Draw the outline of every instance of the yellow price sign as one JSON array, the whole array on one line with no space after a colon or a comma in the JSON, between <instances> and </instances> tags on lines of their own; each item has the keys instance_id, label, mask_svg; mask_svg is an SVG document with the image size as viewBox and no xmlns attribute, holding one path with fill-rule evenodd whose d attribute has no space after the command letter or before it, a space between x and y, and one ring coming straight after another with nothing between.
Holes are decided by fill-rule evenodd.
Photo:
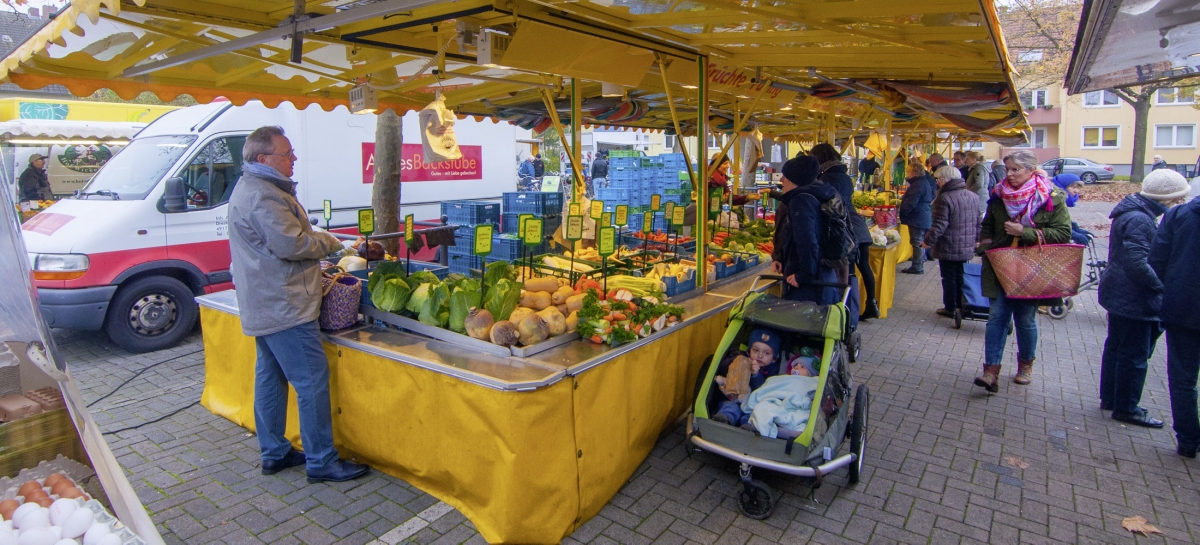
<instances>
[{"instance_id":1,"label":"yellow price sign","mask_svg":"<svg viewBox=\"0 0 1200 545\"><path fill-rule=\"evenodd\" d=\"M652 227L654 217L654 213L650 211L643 213L643 223L641 231L643 233L651 233Z\"/></svg>"},{"instance_id":2,"label":"yellow price sign","mask_svg":"<svg viewBox=\"0 0 1200 545\"><path fill-rule=\"evenodd\" d=\"M518 215L518 228L517 232L518 236L523 237L525 232L526 224L527 220L532 219L535 215L526 213Z\"/></svg>"},{"instance_id":3,"label":"yellow price sign","mask_svg":"<svg viewBox=\"0 0 1200 545\"><path fill-rule=\"evenodd\" d=\"M709 212L715 212L721 210L721 199L719 195L713 195L710 200L710 205Z\"/></svg>"},{"instance_id":4,"label":"yellow price sign","mask_svg":"<svg viewBox=\"0 0 1200 545\"><path fill-rule=\"evenodd\" d=\"M543 219L532 217L525 221L524 228L522 232L523 236L523 242L527 245L538 245L542 243L544 238L543 230L544 226Z\"/></svg>"},{"instance_id":5,"label":"yellow price sign","mask_svg":"<svg viewBox=\"0 0 1200 545\"><path fill-rule=\"evenodd\" d=\"M600 222L599 223L604 226L608 226L612 225L612 212L604 212L601 216Z\"/></svg>"},{"instance_id":6,"label":"yellow price sign","mask_svg":"<svg viewBox=\"0 0 1200 545\"><path fill-rule=\"evenodd\" d=\"M600 255L606 257L615 253L615 227L606 226L598 228L597 246L597 250Z\"/></svg>"},{"instance_id":7,"label":"yellow price sign","mask_svg":"<svg viewBox=\"0 0 1200 545\"><path fill-rule=\"evenodd\" d=\"M665 205L664 217L669 221L673 214L673 210L676 206L675 202L668 201Z\"/></svg>"},{"instance_id":8,"label":"yellow price sign","mask_svg":"<svg viewBox=\"0 0 1200 545\"><path fill-rule=\"evenodd\" d=\"M332 218L331 201L329 200L323 200L323 216L327 222Z\"/></svg>"},{"instance_id":9,"label":"yellow price sign","mask_svg":"<svg viewBox=\"0 0 1200 545\"><path fill-rule=\"evenodd\" d=\"M474 243L473 254L477 256L489 256L492 252L494 226L490 224L483 224L475 226L474 233L475 238Z\"/></svg>"},{"instance_id":10,"label":"yellow price sign","mask_svg":"<svg viewBox=\"0 0 1200 545\"><path fill-rule=\"evenodd\" d=\"M581 216L581 203L575 202L569 203L569 211L568 216Z\"/></svg>"},{"instance_id":11,"label":"yellow price sign","mask_svg":"<svg viewBox=\"0 0 1200 545\"><path fill-rule=\"evenodd\" d=\"M654 194L651 196L650 205L651 211L658 212L661 208L661 204L662 196L659 194Z\"/></svg>"},{"instance_id":12,"label":"yellow price sign","mask_svg":"<svg viewBox=\"0 0 1200 545\"><path fill-rule=\"evenodd\" d=\"M583 239L583 217L579 215L568 216L565 233L565 238L569 241L577 241Z\"/></svg>"},{"instance_id":13,"label":"yellow price sign","mask_svg":"<svg viewBox=\"0 0 1200 545\"><path fill-rule=\"evenodd\" d=\"M359 233L365 236L372 235L375 229L375 219L373 209L362 209L358 211L358 229Z\"/></svg>"},{"instance_id":14,"label":"yellow price sign","mask_svg":"<svg viewBox=\"0 0 1200 545\"><path fill-rule=\"evenodd\" d=\"M616 207L615 218L615 225L625 227L628 223L628 215L629 209L628 205L619 205Z\"/></svg>"},{"instance_id":15,"label":"yellow price sign","mask_svg":"<svg viewBox=\"0 0 1200 545\"><path fill-rule=\"evenodd\" d=\"M678 207L674 207L671 221L672 225L676 226L680 226L684 225L686 208L681 206L676 206Z\"/></svg>"},{"instance_id":16,"label":"yellow price sign","mask_svg":"<svg viewBox=\"0 0 1200 545\"><path fill-rule=\"evenodd\" d=\"M599 200L591 200L590 214L591 219L600 219L604 211L604 202Z\"/></svg>"},{"instance_id":17,"label":"yellow price sign","mask_svg":"<svg viewBox=\"0 0 1200 545\"><path fill-rule=\"evenodd\" d=\"M414 218L412 214L406 215L404 220L405 228L404 238L407 245L411 246L415 239L415 235Z\"/></svg>"}]
</instances>

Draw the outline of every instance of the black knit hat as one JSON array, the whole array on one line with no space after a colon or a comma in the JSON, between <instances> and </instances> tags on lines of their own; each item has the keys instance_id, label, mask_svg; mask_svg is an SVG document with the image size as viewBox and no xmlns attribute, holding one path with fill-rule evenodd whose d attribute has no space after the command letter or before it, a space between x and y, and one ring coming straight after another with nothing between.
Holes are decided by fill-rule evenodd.
<instances>
[{"instance_id":1,"label":"black knit hat","mask_svg":"<svg viewBox=\"0 0 1200 545\"><path fill-rule=\"evenodd\" d=\"M801 156L789 160L782 166L782 175L797 186L804 186L813 183L816 179L819 173L819 169L820 165L816 158L809 156Z\"/></svg>"}]
</instances>

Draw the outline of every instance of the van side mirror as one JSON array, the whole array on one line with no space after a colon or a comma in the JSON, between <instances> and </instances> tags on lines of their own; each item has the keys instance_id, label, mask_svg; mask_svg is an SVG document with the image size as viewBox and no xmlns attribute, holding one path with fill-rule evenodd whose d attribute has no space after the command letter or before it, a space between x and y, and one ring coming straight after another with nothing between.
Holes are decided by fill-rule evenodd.
<instances>
[{"instance_id":1,"label":"van side mirror","mask_svg":"<svg viewBox=\"0 0 1200 545\"><path fill-rule=\"evenodd\" d=\"M178 212L186 210L186 190L183 177L171 177L166 180L164 195L164 208L169 212Z\"/></svg>"}]
</instances>

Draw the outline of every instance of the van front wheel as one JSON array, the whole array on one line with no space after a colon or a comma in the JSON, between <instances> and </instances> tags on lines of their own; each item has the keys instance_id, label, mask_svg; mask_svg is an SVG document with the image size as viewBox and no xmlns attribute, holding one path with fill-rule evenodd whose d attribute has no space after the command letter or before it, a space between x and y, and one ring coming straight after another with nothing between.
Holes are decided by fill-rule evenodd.
<instances>
[{"instance_id":1,"label":"van front wheel","mask_svg":"<svg viewBox=\"0 0 1200 545\"><path fill-rule=\"evenodd\" d=\"M179 280L164 276L154 276L137 280L121 288L110 304L105 322L106 331L112 342L135 354L159 350L175 346L191 331L197 321L198 311L192 291Z\"/></svg>"}]
</instances>

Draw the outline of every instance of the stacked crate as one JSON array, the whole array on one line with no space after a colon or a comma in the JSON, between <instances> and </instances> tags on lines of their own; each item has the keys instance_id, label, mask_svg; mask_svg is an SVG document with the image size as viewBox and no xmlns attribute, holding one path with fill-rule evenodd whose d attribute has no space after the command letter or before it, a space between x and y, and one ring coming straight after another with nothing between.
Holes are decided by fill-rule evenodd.
<instances>
[{"instance_id":1,"label":"stacked crate","mask_svg":"<svg viewBox=\"0 0 1200 545\"><path fill-rule=\"evenodd\" d=\"M501 220L501 208L500 203L484 201L467 201L446 201L441 204L442 215L447 217L447 223L459 227L456 231L456 244L448 249L449 273L469 274L470 269L480 269L481 259L473 255L474 230L477 225L490 224L498 228Z\"/></svg>"}]
</instances>

